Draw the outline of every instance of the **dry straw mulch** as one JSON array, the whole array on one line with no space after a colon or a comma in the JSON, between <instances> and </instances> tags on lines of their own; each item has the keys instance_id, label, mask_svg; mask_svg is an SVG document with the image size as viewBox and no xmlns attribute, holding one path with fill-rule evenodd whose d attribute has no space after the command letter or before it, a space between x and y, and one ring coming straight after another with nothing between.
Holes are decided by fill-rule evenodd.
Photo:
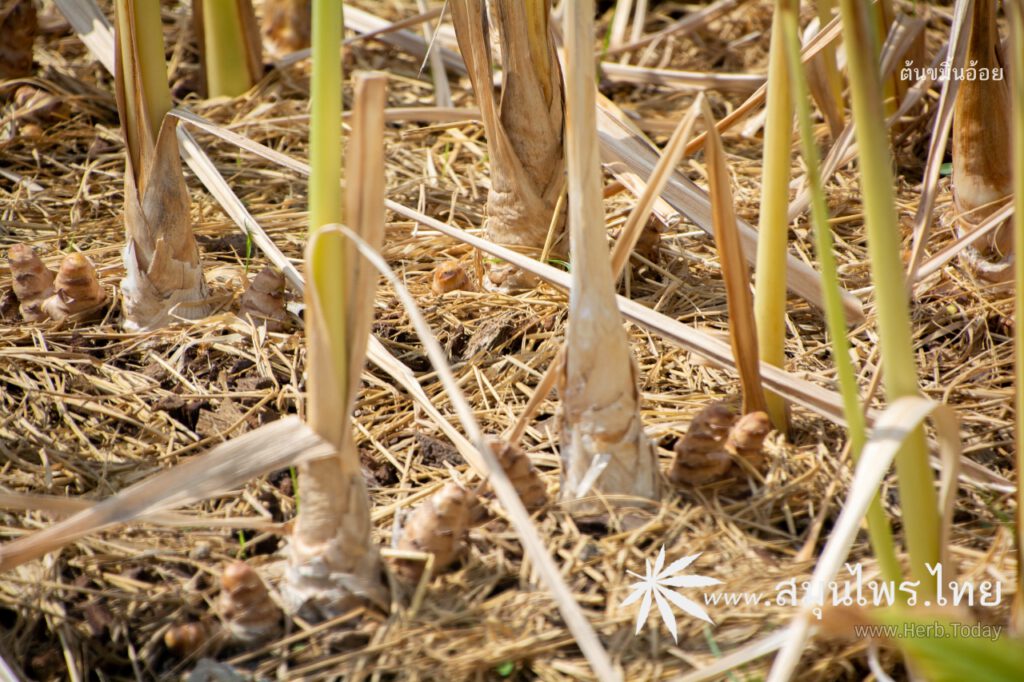
<instances>
[{"instance_id":1,"label":"dry straw mulch","mask_svg":"<svg viewBox=\"0 0 1024 682\"><path fill-rule=\"evenodd\" d=\"M0 490L98 500L224 440L301 408L305 351L300 328L265 335L233 317L244 283L266 263L191 176L192 215L218 312L208 319L142 335L121 333L117 305L98 323L58 328L21 324L10 305L9 277L0 270ZM632 609L619 608L637 571L663 547L670 558L702 552L693 570L723 580L723 591L773 592L776 582L807 579L851 479L842 429L814 415L796 410L790 442L772 435L765 477L670 494L641 528L577 524L555 503L535 517L538 529L606 646L629 680L669 679L782 627L794 611L775 605L710 606L716 626L681 618L678 644L653 621L635 638ZM273 582L275 555L301 496L286 469L187 510L195 526L161 527L140 523L91 537L0 577L0 653L35 679L151 679L183 675L209 650L183 660L168 653L162 637L176 623L214 619L220 572L232 559L245 558ZM495 519L472 530L461 562L430 583L418 603L397 603L389 616L354 614L326 626L295 622L282 638L254 651L221 650L218 659L257 677L416 679L589 679L589 669L550 598L540 589L515 535L494 505ZM70 250L86 253L113 294L121 275L123 153L110 78L47 5L48 28L36 44L36 76L23 81L58 97L61 105L37 120L20 117L5 82L0 113L0 248L30 242L52 267ZM432 269L446 259L459 259L474 272L474 253L445 237L390 215L383 254L417 296L488 433L499 433L511 425L564 338L566 296L547 286L514 297L476 292L431 293ZM918 286L913 312L923 392L957 408L968 457L1011 478L1011 303L1008 290L981 286L952 264ZM368 367L356 412L357 437L372 498L377 541L390 547L399 516L466 466L432 421L381 371ZM468 119L455 123L393 122L387 130L389 198L469 230L480 228L488 183L482 126ZM164 7L172 81L191 109L227 127L297 158L306 157L308 61L270 72L249 94L232 101L205 102L187 94L198 68L185 2ZM729 329L714 243L686 220L663 230L659 262L635 257L620 291L688 324L721 334ZM736 397L736 378L640 329L629 327L639 365L645 423L667 470L673 446L691 420L709 401ZM772 2L756 0L688 36L629 54L633 64L701 71L763 73ZM205 134L198 137L231 186L287 255L299 259L306 232L305 180ZM966 580L1013 576L1009 497L968 487L958 496L952 552ZM828 184L843 282L872 308L856 179L846 168ZM432 84L416 60L369 41L348 52L346 67L387 70L390 107L432 105ZM452 411L393 292L381 289L373 333L415 373L442 413ZM793 297L789 311L788 370L827 385L834 377L820 312ZM603 90L655 131L674 123L694 97L690 90L604 83ZM864 641L816 641L805 654L802 679L859 679L868 674ZM912 216L917 200L930 116L921 108L898 138L900 216ZM725 137L739 216L757 222L760 141L733 132ZM553 493L558 483L557 401L554 393L527 430L523 444ZM877 340L871 323L851 332L865 388L877 370ZM3 541L19 537L53 522L45 510L1 514ZM413 14L415 2L352 2L391 20ZM647 31L660 29L684 11L680 2L655 3ZM620 192L605 204L611 230L622 225L632 198ZM806 217L793 228L793 250L813 263ZM718 117L740 104L743 94L709 92ZM687 176L706 187L703 156L683 162ZM474 106L466 79L453 82L455 106ZM891 478L882 498L898 529L899 508ZM851 554L869 573L875 566L863 537ZM949 30L938 15L927 29L933 50ZM764 660L737 670L735 679L755 679L767 669ZM951 240L951 230L939 229L929 250L934 253ZM977 615L1004 619L1004 610Z\"/></svg>"}]
</instances>

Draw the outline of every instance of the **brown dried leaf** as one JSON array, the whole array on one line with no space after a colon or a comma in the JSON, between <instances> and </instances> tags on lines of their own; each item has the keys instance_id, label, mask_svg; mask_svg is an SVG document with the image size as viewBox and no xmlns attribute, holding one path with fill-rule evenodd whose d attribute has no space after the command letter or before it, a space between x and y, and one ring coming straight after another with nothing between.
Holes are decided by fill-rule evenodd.
<instances>
[{"instance_id":1,"label":"brown dried leaf","mask_svg":"<svg viewBox=\"0 0 1024 682\"><path fill-rule=\"evenodd\" d=\"M706 152L714 234L718 248L723 278L726 286L730 340L740 379L744 412L766 409L766 401L761 381L757 336L749 272L744 258L735 216L729 175L723 145L708 103L703 100L703 113L707 127Z\"/></svg>"}]
</instances>

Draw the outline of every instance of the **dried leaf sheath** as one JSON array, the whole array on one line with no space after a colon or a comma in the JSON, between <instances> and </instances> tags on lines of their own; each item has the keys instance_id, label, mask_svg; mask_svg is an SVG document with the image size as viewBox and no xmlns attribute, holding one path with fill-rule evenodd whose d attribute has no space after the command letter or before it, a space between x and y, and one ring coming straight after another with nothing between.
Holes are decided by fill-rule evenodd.
<instances>
[{"instance_id":1,"label":"dried leaf sheath","mask_svg":"<svg viewBox=\"0 0 1024 682\"><path fill-rule=\"evenodd\" d=\"M125 180L125 222L127 241L123 254L126 272L122 285L125 327L131 331L152 329L165 325L175 316L196 319L208 315L207 290L190 222L189 197L182 173L175 135L176 119L164 115L169 107L165 69L162 65L162 42L159 68L141 62L140 38L136 26L137 13L133 3L120 0L117 25L126 35L116 53L116 96L127 148Z\"/></svg>"},{"instance_id":2,"label":"dried leaf sheath","mask_svg":"<svg viewBox=\"0 0 1024 682\"><path fill-rule=\"evenodd\" d=\"M593 2L567 3L565 19L567 78L567 153L569 176L569 217L573 267L564 371L559 383L563 413L561 456L563 468L562 498L571 501L596 493L652 498L658 494L658 474L654 452L645 434L639 412L639 396L635 366L615 299L614 282L606 240L602 204L601 169L597 146L594 71L591 42L593 27ZM592 513L605 509L599 501L569 505L575 512Z\"/></svg>"},{"instance_id":3,"label":"dried leaf sheath","mask_svg":"<svg viewBox=\"0 0 1024 682\"><path fill-rule=\"evenodd\" d=\"M496 100L493 92L491 65L492 61L482 0L453 0L451 7L457 38L478 100L487 137L491 180L487 204L487 235L496 243L538 254L544 246L563 184L564 160L563 137L563 111L561 75L548 24L551 0L529 0L497 3L497 19L501 42L503 76L500 97ZM487 278L489 285L505 289L520 288L529 284L533 279L506 265L491 268ZM564 243L555 242L554 253L564 253ZM554 229L560 231L564 217L557 216Z\"/></svg>"},{"instance_id":4,"label":"dried leaf sheath","mask_svg":"<svg viewBox=\"0 0 1024 682\"><path fill-rule=\"evenodd\" d=\"M1004 77L997 80L965 79L961 82L955 108L953 132L953 195L957 216L958 228L962 234L969 232L1002 206L1011 193L1011 148L1010 144L1011 110L1009 81ZM994 0L977 0L974 4L972 27L966 62L980 69L1003 69L1003 64L996 21ZM987 279L1004 280L1012 277L1011 269L984 262L987 256L997 259L1009 253L1012 247L1011 218L983 240L977 252L967 255L979 275Z\"/></svg>"}]
</instances>

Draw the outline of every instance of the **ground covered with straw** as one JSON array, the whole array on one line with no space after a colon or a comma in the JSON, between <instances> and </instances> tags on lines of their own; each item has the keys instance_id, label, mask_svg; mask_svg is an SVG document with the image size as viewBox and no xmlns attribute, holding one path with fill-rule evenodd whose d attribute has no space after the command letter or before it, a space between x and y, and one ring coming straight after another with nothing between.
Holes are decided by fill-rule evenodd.
<instances>
[{"instance_id":1,"label":"ground covered with straw","mask_svg":"<svg viewBox=\"0 0 1024 682\"><path fill-rule=\"evenodd\" d=\"M461 560L412 598L397 599L389 616L358 612L328 624L291 623L281 638L252 650L199 648L184 659L169 653L163 636L174 624L215 619L219 577L226 561L243 557L274 583L284 536L302 496L287 468L185 511L195 525L163 526L142 522L96 534L0 577L0 653L32 679L155 679L185 676L207 657L259 678L423 679L591 679L590 669L496 503L491 521L473 529ZM18 320L7 270L0 270L0 489L96 501L254 427L301 411L305 349L298 316L286 332L267 333L236 317L242 285L266 264L264 258L188 173L194 225L218 312L204 320L145 334L122 333L116 302L99 322L58 327L25 324ZM850 466L842 427L795 408L790 438L771 435L765 476L668 493L655 514L640 527L577 523L554 502L534 516L541 535L610 654L629 680L666 679L694 670L787 624L795 609L774 603L707 606L715 625L680 616L678 643L653 619L634 637L635 607L619 607L647 559L701 554L693 571L723 580L722 591L773 594L778 582L807 580L848 489ZM46 6L33 79L1 83L0 249L29 242L52 268L71 250L88 254L115 303L121 275L123 149L110 78L51 7ZM513 297L473 290L434 295L429 285L436 265L458 258L474 278L483 264L472 248L390 213L383 252L422 306L486 432L498 434L513 424L564 338L567 296L548 285ZM966 456L995 475L1013 480L1011 290L979 283L954 260L917 286L912 307L922 391L957 409ZM381 370L368 366L356 409L357 438L372 499L376 541L390 547L401 514L468 467L435 423ZM397 118L387 125L388 198L470 231L480 231L489 177L482 126L469 114L452 122L423 113L418 120ZM163 10L173 90L192 111L297 159L307 158L308 60L270 71L251 92L231 101L203 101L191 92L198 66L186 3L173 2ZM685 219L663 227L658 251L634 256L619 293L724 339L729 325L714 241ZM666 470L675 444L695 414L712 400L737 398L737 377L631 324L646 426ZM624 54L630 64L693 71L764 74L772 2L755 0L679 39L671 37ZM305 178L199 131L197 137L236 193L288 257L300 260L307 230ZM964 580L1009 580L1014 573L1011 496L968 483L957 498L951 551ZM873 305L856 177L850 165L827 184L843 284L863 300L868 321L850 332L865 394L878 370ZM345 69L379 69L389 73L388 107L433 106L433 83L416 58L368 40L349 49ZM605 81L601 87L661 144L697 92L683 87ZM373 332L414 373L443 414L452 409L394 292L381 286ZM835 376L820 311L791 296L786 370L830 389ZM908 222L916 209L936 96L928 96L896 130L900 214ZM861 679L869 674L866 640L818 637L804 654L801 679ZM756 224L760 193L760 133L745 137L737 127L724 135L738 216ZM525 432L523 443L555 499L558 480L558 393L553 393ZM0 511L0 540L13 539L53 523L59 509ZM607 177L606 216L612 240L635 199ZM24 113L11 96L25 82L57 97L50 111ZM693 8L678 2L655 2L645 30L654 33ZM390 21L417 13L413 1L351 2ZM747 98L751 89L706 91L720 118ZM926 30L931 51L949 36L948 9L937 7ZM815 263L806 215L791 230L793 253ZM475 107L468 80L452 76L454 106ZM706 188L702 153L684 160L684 174ZM876 566L863 535L850 554L870 574ZM1012 593L1004 588L1002 607L974 614L988 622L1004 623ZM770 663L764 658L736 670L732 679L759 679ZM898 533L900 512L892 478L882 498ZM927 249L936 254L953 239L952 229L938 226ZM905 675L898 657L883 650L879 663L897 677ZM951 201L943 190L937 211Z\"/></svg>"}]
</instances>

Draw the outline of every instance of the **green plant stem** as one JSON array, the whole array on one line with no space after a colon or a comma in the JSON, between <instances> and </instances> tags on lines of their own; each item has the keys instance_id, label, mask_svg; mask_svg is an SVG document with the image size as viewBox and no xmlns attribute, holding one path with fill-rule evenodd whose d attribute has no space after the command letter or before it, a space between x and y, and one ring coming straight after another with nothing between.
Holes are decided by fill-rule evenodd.
<instances>
[{"instance_id":1,"label":"green plant stem","mask_svg":"<svg viewBox=\"0 0 1024 682\"><path fill-rule=\"evenodd\" d=\"M136 111L136 100L130 93L141 92L141 100L144 104L148 127L155 140L165 115L172 108L165 59L160 3L149 0L117 0L116 10L118 30L126 35L118 37L118 45L124 66L127 115L130 120L136 120L141 114ZM131 42L133 36L137 49L142 83L135 83L128 65L134 63L135 57ZM134 36L130 35L129 25L134 29ZM132 130L134 126L128 125L125 130Z\"/></svg>"},{"instance_id":2,"label":"green plant stem","mask_svg":"<svg viewBox=\"0 0 1024 682\"><path fill-rule=\"evenodd\" d=\"M768 83L763 161L761 207L759 218L754 304L760 360L781 368L784 363L786 296L789 185L791 174L791 149L793 112L778 8L773 18L768 74ZM787 430L786 407L782 397L769 392L766 396L769 414L776 429L783 432ZM795 0L780 0L779 6Z\"/></svg>"},{"instance_id":3,"label":"green plant stem","mask_svg":"<svg viewBox=\"0 0 1024 682\"><path fill-rule=\"evenodd\" d=\"M232 97L242 94L251 87L251 77L247 63L246 47L243 36L242 21L236 0L206 0L202 5L204 28L204 46L208 96L213 97L225 96Z\"/></svg>"},{"instance_id":4,"label":"green plant stem","mask_svg":"<svg viewBox=\"0 0 1024 682\"><path fill-rule=\"evenodd\" d=\"M1011 134L1013 154L1014 238L1014 269L1016 292L1014 307L1015 330L1014 335L1015 382L1016 467L1018 475L1017 498L1016 538L1018 563L1017 586L1013 625L1018 634L1024 633L1024 547L1024 486L1019 481L1024 472L1024 412L1024 331L1021 324L1024 319L1024 233L1024 0L1006 0L1005 7L1010 21L1010 48L1009 71L1012 107L1012 123Z\"/></svg>"},{"instance_id":5,"label":"green plant stem","mask_svg":"<svg viewBox=\"0 0 1024 682\"><path fill-rule=\"evenodd\" d=\"M900 230L895 210L894 179L874 50L848 50L851 96L859 150L864 212L872 277L875 291L882 369L888 400L893 401L901 397L918 395L916 364L913 350L911 322L900 254ZM919 427L907 438L896 459L903 522L911 562L910 575L920 582L925 594L934 594L936 580L927 569L927 564L936 565L940 557L939 538L940 520L924 429ZM870 45L871 35L867 13L868 7L857 0L841 0L844 44L849 45Z\"/></svg>"},{"instance_id":6,"label":"green plant stem","mask_svg":"<svg viewBox=\"0 0 1024 682\"><path fill-rule=\"evenodd\" d=\"M312 72L310 90L310 144L309 217L311 234L328 225L343 222L343 195L340 189L342 170L342 64L339 49L342 37L342 0L314 0L312 7ZM341 391L348 385L346 374L347 363L345 322L346 280L345 271L346 243L339 233L332 233L329 237L317 240L309 265L312 282L320 302L321 323L330 342L330 368ZM311 379L317 374L311 371Z\"/></svg>"},{"instance_id":7,"label":"green plant stem","mask_svg":"<svg viewBox=\"0 0 1024 682\"><path fill-rule=\"evenodd\" d=\"M800 57L800 44L798 30L798 15L795 3L786 2L783 17L783 29L786 40L787 59L811 198L811 212L814 225L815 245L822 275L825 314L850 441L850 448L854 463L858 459L866 441L866 422L859 397L856 373L850 357L850 346L846 333L846 324L825 194L821 178L819 154L814 140L808 86ZM869 537L883 577L887 581L898 582L901 572L895 549L892 530L877 495L869 507L867 515Z\"/></svg>"}]
</instances>

